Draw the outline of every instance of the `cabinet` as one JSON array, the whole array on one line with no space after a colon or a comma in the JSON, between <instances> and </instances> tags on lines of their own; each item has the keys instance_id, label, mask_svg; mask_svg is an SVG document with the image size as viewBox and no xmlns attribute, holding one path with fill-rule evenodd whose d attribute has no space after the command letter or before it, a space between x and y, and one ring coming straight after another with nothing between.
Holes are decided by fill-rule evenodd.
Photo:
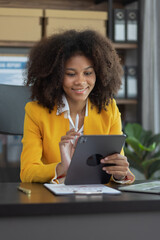
<instances>
[{"instance_id":1,"label":"cabinet","mask_svg":"<svg viewBox=\"0 0 160 240\"><path fill-rule=\"evenodd\" d=\"M128 122L141 122L141 50L140 27L138 23L138 41L133 43L118 42L114 42L113 33L113 28L114 24L113 17L113 9L126 9L130 3L135 4L137 9L140 10L140 1L118 0L99 0L73 1L65 0L57 1L53 0L43 1L44 0L34 1L28 0L27 3L24 1L12 1L9 3L5 0L0 3L0 28L1 32L0 41L0 54L5 52L8 53L12 51L14 54L22 51L26 54L35 43L37 41L44 36L48 36L52 33L58 31L54 26L66 29L69 27L84 28L90 26L96 30L99 30L103 35L107 35L114 43L116 49L122 60L122 64L129 66L136 66L138 70L137 78L138 88L138 93L136 98L117 98L118 106L122 115L122 118L124 126ZM10 161L7 156L8 142L8 137L0 136L0 181L19 181L19 165L20 153L18 153L16 161ZM16 139L17 149L19 149L21 139ZM13 29L13 31L8 31L8 28Z\"/></svg>"}]
</instances>

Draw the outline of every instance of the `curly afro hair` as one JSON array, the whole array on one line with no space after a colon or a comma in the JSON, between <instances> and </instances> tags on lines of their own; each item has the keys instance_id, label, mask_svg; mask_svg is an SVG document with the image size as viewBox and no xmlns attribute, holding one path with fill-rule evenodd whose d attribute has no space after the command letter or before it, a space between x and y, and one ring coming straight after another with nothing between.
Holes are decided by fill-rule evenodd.
<instances>
[{"instance_id":1,"label":"curly afro hair","mask_svg":"<svg viewBox=\"0 0 160 240\"><path fill-rule=\"evenodd\" d=\"M48 108L50 113L56 105L60 106L62 104L63 84L65 69L65 62L71 57L79 53L90 59L93 63L94 70L96 75L96 81L95 86L89 96L91 103L97 107L99 114L103 108L107 111L107 106L111 100L118 91L121 85L121 79L123 71L119 58L111 42L108 38L101 35L97 32L92 30L78 31L74 30L70 30L59 34L55 34L38 42L31 50L28 63L27 64L27 78L25 81L25 85L31 86L32 92L31 100L37 100L38 103Z\"/></svg>"}]
</instances>

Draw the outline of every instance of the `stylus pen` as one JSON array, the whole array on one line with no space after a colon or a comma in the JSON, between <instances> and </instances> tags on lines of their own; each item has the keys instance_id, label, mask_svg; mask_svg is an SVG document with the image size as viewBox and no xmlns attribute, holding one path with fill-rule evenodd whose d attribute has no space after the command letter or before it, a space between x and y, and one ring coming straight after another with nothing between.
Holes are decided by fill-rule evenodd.
<instances>
[{"instance_id":1,"label":"stylus pen","mask_svg":"<svg viewBox=\"0 0 160 240\"><path fill-rule=\"evenodd\" d=\"M20 187L17 187L18 190L28 195L31 194L31 190L29 189L23 188L19 186Z\"/></svg>"},{"instance_id":2,"label":"stylus pen","mask_svg":"<svg viewBox=\"0 0 160 240\"><path fill-rule=\"evenodd\" d=\"M79 119L79 115L77 113L75 121L75 130L77 133L78 129ZM75 146L76 138L78 137L75 136L73 143Z\"/></svg>"},{"instance_id":3,"label":"stylus pen","mask_svg":"<svg viewBox=\"0 0 160 240\"><path fill-rule=\"evenodd\" d=\"M78 129L79 119L79 115L77 113L75 123L75 130L77 133Z\"/></svg>"}]
</instances>

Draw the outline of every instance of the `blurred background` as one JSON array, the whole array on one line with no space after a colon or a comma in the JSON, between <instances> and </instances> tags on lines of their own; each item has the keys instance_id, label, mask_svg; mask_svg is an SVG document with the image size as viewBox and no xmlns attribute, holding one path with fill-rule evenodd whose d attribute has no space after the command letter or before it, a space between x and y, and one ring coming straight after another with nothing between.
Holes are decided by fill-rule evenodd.
<instances>
[{"instance_id":1,"label":"blurred background","mask_svg":"<svg viewBox=\"0 0 160 240\"><path fill-rule=\"evenodd\" d=\"M121 88L115 97L122 117L123 130L127 136L125 148L125 152L129 160L132 170L135 174L137 179L159 179L160 175L159 171L160 167L160 152L159 148L160 140L160 77L159 62L160 54L159 31L160 15L159 17L160 3L158 0L99 0L35 0L21 1L23 0L14 0L10 1L0 0L0 85L8 85L23 86L24 78L24 73L29 51L37 41L46 36L68 29L93 29L110 38L114 44L117 52L119 54L124 71ZM12 135L0 134L0 182L15 182L19 181L20 156L22 148L21 141L22 135Z\"/></svg>"}]
</instances>

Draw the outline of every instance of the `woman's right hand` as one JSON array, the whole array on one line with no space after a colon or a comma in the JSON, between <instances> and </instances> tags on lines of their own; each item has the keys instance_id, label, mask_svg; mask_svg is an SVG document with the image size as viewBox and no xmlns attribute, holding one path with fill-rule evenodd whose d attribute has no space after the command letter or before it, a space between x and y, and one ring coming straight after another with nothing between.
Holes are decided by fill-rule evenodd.
<instances>
[{"instance_id":1,"label":"woman's right hand","mask_svg":"<svg viewBox=\"0 0 160 240\"><path fill-rule=\"evenodd\" d=\"M61 137L61 140L59 144L61 157L61 163L58 164L56 169L57 173L57 176L67 175L66 174L71 161L71 159L73 155L78 138L80 135L80 133L76 132L74 128L70 130L66 133L66 135ZM75 140L76 137L76 142Z\"/></svg>"}]
</instances>

